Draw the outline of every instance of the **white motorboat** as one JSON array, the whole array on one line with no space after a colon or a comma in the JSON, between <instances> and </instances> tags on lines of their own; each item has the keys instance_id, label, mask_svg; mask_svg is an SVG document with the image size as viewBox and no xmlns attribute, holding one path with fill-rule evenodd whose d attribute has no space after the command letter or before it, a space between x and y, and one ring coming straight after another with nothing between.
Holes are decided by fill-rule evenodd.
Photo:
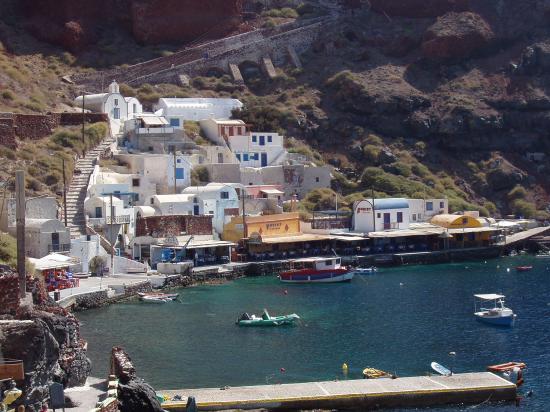
<instances>
[{"instance_id":1,"label":"white motorboat","mask_svg":"<svg viewBox=\"0 0 550 412\"><path fill-rule=\"evenodd\" d=\"M353 272L359 275L366 275L376 273L378 270L378 268L374 266L370 266L372 267L358 267L354 269L353 268Z\"/></svg>"},{"instance_id":2,"label":"white motorboat","mask_svg":"<svg viewBox=\"0 0 550 412\"><path fill-rule=\"evenodd\" d=\"M504 295L496 294L475 294L475 310L474 314L478 320L490 324L502 326L511 326L514 322L516 316L510 308L505 307ZM492 307L482 307L487 302L491 302L493 303Z\"/></svg>"},{"instance_id":3,"label":"white motorboat","mask_svg":"<svg viewBox=\"0 0 550 412\"><path fill-rule=\"evenodd\" d=\"M162 297L147 295L143 296L140 296L140 300L147 303L151 303L160 304L168 302L172 300L167 298Z\"/></svg>"},{"instance_id":4,"label":"white motorboat","mask_svg":"<svg viewBox=\"0 0 550 412\"><path fill-rule=\"evenodd\" d=\"M330 283L350 281L354 277L354 273L349 268L342 266L340 257L312 257L310 258L297 259L291 262L291 266L298 265L302 267L301 269L293 269L281 272L279 277L281 282L292 283Z\"/></svg>"}]
</instances>

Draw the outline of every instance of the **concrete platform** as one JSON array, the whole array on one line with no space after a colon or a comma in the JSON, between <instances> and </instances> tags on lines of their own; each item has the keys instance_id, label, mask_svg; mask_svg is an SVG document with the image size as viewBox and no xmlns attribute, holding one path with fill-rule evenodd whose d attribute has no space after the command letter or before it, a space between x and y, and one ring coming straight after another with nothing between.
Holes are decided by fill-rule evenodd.
<instances>
[{"instance_id":1,"label":"concrete platform","mask_svg":"<svg viewBox=\"0 0 550 412\"><path fill-rule=\"evenodd\" d=\"M194 396L199 410L210 411L240 409L369 409L388 407L420 407L436 405L466 403L480 403L486 401L513 401L516 397L516 385L494 374L487 372L456 374L448 377L436 376L408 377L393 379L331 381L290 384L237 387L157 391L172 398L176 395L181 395L182 401L166 401L162 406L167 411L184 411L188 396Z\"/></svg>"}]
</instances>

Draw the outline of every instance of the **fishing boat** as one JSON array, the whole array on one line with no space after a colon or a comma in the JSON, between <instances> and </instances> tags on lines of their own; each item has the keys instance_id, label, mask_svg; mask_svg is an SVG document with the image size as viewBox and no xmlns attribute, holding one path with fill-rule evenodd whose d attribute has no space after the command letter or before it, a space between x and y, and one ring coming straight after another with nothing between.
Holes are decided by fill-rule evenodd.
<instances>
[{"instance_id":1,"label":"fishing boat","mask_svg":"<svg viewBox=\"0 0 550 412\"><path fill-rule=\"evenodd\" d=\"M517 270L515 271L522 272L529 271L533 269L533 266L518 266L514 268Z\"/></svg>"},{"instance_id":2,"label":"fishing boat","mask_svg":"<svg viewBox=\"0 0 550 412\"><path fill-rule=\"evenodd\" d=\"M374 379L387 378L391 378L393 379L397 377L388 372L381 370L373 368L368 367L363 370L362 374L364 379Z\"/></svg>"},{"instance_id":3,"label":"fishing boat","mask_svg":"<svg viewBox=\"0 0 550 412\"><path fill-rule=\"evenodd\" d=\"M546 251L538 253L534 256L537 258L550 258L550 251Z\"/></svg>"},{"instance_id":4,"label":"fishing boat","mask_svg":"<svg viewBox=\"0 0 550 412\"><path fill-rule=\"evenodd\" d=\"M522 362L508 362L501 364L488 366L487 370L494 373L499 374L506 379L514 383L519 387L524 383L523 375L523 371L526 367L526 364Z\"/></svg>"},{"instance_id":5,"label":"fishing boat","mask_svg":"<svg viewBox=\"0 0 550 412\"><path fill-rule=\"evenodd\" d=\"M297 259L291 262L292 267L301 265L302 269L292 269L281 273L279 277L281 282L292 283L331 283L349 281L354 277L354 273L349 268L342 266L340 257L314 257L310 258Z\"/></svg>"},{"instance_id":6,"label":"fishing boat","mask_svg":"<svg viewBox=\"0 0 550 412\"><path fill-rule=\"evenodd\" d=\"M137 294L141 297L145 297L160 298L170 301L175 300L178 298L179 294L173 294L158 292L151 292L145 293L141 292Z\"/></svg>"},{"instance_id":7,"label":"fishing boat","mask_svg":"<svg viewBox=\"0 0 550 412\"><path fill-rule=\"evenodd\" d=\"M240 326L275 326L290 325L294 323L300 317L294 313L293 314L278 316L270 316L268 312L264 309L262 316L259 317L253 314L244 313L237 319L236 324Z\"/></svg>"},{"instance_id":8,"label":"fishing boat","mask_svg":"<svg viewBox=\"0 0 550 412\"><path fill-rule=\"evenodd\" d=\"M353 270L355 274L364 275L372 274L378 271L378 268L374 266L370 266L372 267L358 267Z\"/></svg>"},{"instance_id":9,"label":"fishing boat","mask_svg":"<svg viewBox=\"0 0 550 412\"><path fill-rule=\"evenodd\" d=\"M474 306L475 310L474 314L478 320L494 325L505 326L511 326L515 320L516 316L511 309L504 306L505 301L504 300L505 296L498 294L477 294L473 296L476 297ZM489 308L485 308L480 306L486 302L493 302L493 307ZM479 304L479 310L477 309Z\"/></svg>"},{"instance_id":10,"label":"fishing boat","mask_svg":"<svg viewBox=\"0 0 550 412\"><path fill-rule=\"evenodd\" d=\"M165 298L157 296L150 296L146 295L144 296L140 296L140 300L144 302L149 303L162 304L171 301L170 299Z\"/></svg>"}]
</instances>

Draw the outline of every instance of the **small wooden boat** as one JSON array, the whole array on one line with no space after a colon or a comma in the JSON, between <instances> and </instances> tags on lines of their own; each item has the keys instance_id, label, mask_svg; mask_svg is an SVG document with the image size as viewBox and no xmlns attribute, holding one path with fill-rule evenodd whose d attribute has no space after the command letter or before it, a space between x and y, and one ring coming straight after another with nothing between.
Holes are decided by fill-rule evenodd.
<instances>
[{"instance_id":1,"label":"small wooden boat","mask_svg":"<svg viewBox=\"0 0 550 412\"><path fill-rule=\"evenodd\" d=\"M363 267L358 267L353 270L355 274L364 275L372 274L377 272L378 268L374 266L370 266L372 267L367 267L361 268Z\"/></svg>"},{"instance_id":2,"label":"small wooden boat","mask_svg":"<svg viewBox=\"0 0 550 412\"><path fill-rule=\"evenodd\" d=\"M516 269L516 271L521 272L529 271L533 269L533 266L529 266L531 265L527 266L518 266L514 269Z\"/></svg>"},{"instance_id":3,"label":"small wooden boat","mask_svg":"<svg viewBox=\"0 0 550 412\"><path fill-rule=\"evenodd\" d=\"M247 313L242 314L236 322L237 325L242 326L276 326L289 325L293 324L295 320L300 319L298 315L294 314L278 316L270 316L268 312L264 309L262 316L258 318L255 314L250 315Z\"/></svg>"},{"instance_id":4,"label":"small wooden boat","mask_svg":"<svg viewBox=\"0 0 550 412\"><path fill-rule=\"evenodd\" d=\"M149 297L160 298L172 301L172 300L176 300L178 298L179 294L173 294L158 292L151 292L145 293L141 292L137 294L141 297Z\"/></svg>"},{"instance_id":5,"label":"small wooden boat","mask_svg":"<svg viewBox=\"0 0 550 412\"><path fill-rule=\"evenodd\" d=\"M142 296L141 295L140 300L144 302L149 303L161 304L169 302L170 300L165 298L153 296Z\"/></svg>"},{"instance_id":6,"label":"small wooden boat","mask_svg":"<svg viewBox=\"0 0 550 412\"><path fill-rule=\"evenodd\" d=\"M363 370L363 378L366 379L370 379L389 378L396 378L394 375L388 372L381 370L373 368L368 367Z\"/></svg>"},{"instance_id":7,"label":"small wooden boat","mask_svg":"<svg viewBox=\"0 0 550 412\"><path fill-rule=\"evenodd\" d=\"M515 368L524 369L526 368L526 364L522 362L506 362L506 363L495 365L488 366L487 369L488 371L493 372L500 373L510 371L514 369Z\"/></svg>"},{"instance_id":8,"label":"small wooden boat","mask_svg":"<svg viewBox=\"0 0 550 412\"><path fill-rule=\"evenodd\" d=\"M476 298L474 305L474 314L478 320L495 325L502 326L511 326L514 322L516 316L511 309L504 306L505 301L504 300L505 296L497 294L477 294L473 296ZM494 304L492 308L487 308L481 307L482 302L490 302L491 300ZM479 303L479 311L477 308Z\"/></svg>"},{"instance_id":9,"label":"small wooden boat","mask_svg":"<svg viewBox=\"0 0 550 412\"><path fill-rule=\"evenodd\" d=\"M354 273L348 268L341 265L341 257L335 257L325 258L323 257L313 257L294 260L291 264L298 264L303 265L303 269L292 269L281 273L279 278L281 282L294 283L330 283L350 281L354 277Z\"/></svg>"}]
</instances>

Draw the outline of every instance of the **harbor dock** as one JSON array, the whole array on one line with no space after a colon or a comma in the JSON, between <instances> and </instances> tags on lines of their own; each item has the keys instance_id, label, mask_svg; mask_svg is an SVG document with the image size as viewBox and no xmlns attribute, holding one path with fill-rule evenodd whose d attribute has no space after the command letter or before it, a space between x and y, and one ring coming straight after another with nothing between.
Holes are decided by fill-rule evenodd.
<instances>
[{"instance_id":1,"label":"harbor dock","mask_svg":"<svg viewBox=\"0 0 550 412\"><path fill-rule=\"evenodd\" d=\"M421 407L450 404L474 404L489 401L515 401L517 393L517 386L491 372L453 374L452 376L425 376L390 379L366 379L270 385L200 389L168 390L157 392L172 399L177 395L182 399L177 401L167 401L162 404L163 409L170 411L185 411L188 397L195 397L197 409L205 411L267 409L291 409L300 410L323 409L375 409L389 407Z\"/></svg>"}]
</instances>

